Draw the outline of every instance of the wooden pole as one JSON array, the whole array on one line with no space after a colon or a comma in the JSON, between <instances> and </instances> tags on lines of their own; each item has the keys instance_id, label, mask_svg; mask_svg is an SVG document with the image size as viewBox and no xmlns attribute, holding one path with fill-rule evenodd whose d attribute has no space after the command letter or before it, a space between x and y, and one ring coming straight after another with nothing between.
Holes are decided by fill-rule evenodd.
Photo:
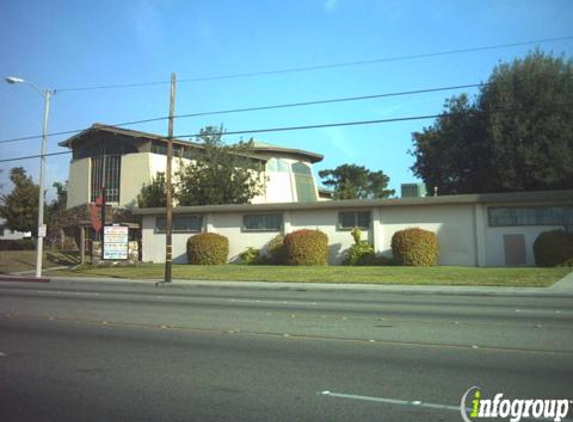
<instances>
[{"instance_id":1,"label":"wooden pole","mask_svg":"<svg viewBox=\"0 0 573 422\"><path fill-rule=\"evenodd\" d=\"M82 226L80 226L80 264L85 264L85 228Z\"/></svg>"},{"instance_id":2,"label":"wooden pole","mask_svg":"<svg viewBox=\"0 0 573 422\"><path fill-rule=\"evenodd\" d=\"M166 171L166 249L165 272L165 277L164 282L169 284L172 280L172 171L173 139L173 123L175 103L176 79L175 73L171 73L171 81L170 104L168 126L167 164Z\"/></svg>"}]
</instances>

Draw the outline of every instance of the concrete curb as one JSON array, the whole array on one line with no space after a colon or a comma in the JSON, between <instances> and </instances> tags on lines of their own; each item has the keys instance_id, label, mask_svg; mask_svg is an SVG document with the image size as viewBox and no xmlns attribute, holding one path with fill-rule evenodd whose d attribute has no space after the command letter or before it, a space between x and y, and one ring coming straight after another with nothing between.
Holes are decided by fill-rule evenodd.
<instances>
[{"instance_id":1,"label":"concrete curb","mask_svg":"<svg viewBox=\"0 0 573 422\"><path fill-rule=\"evenodd\" d=\"M0 282L17 282L38 283L49 283L51 280L47 278L25 277L17 276L6 276L0 275Z\"/></svg>"},{"instance_id":2,"label":"concrete curb","mask_svg":"<svg viewBox=\"0 0 573 422\"><path fill-rule=\"evenodd\" d=\"M267 282L221 281L199 280L175 280L170 284L161 284L162 280L158 279L137 280L118 278L53 277L51 279L54 283L73 284L95 283L99 284L132 286L136 285L171 289L186 288L208 288L261 290L302 291L332 291L393 293L406 294L441 295L486 296L507 296L514 297L518 296L561 297L573 297L573 272L549 287L521 287L473 286L407 285L356 284L328 283Z\"/></svg>"}]
</instances>

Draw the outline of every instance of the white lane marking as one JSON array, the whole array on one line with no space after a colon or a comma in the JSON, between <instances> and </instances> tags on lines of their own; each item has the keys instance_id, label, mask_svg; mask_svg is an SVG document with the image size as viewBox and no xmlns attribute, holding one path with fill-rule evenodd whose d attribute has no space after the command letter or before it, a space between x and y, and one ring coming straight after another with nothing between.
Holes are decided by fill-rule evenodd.
<instances>
[{"instance_id":1,"label":"white lane marking","mask_svg":"<svg viewBox=\"0 0 573 422\"><path fill-rule=\"evenodd\" d=\"M542 313L548 314L546 313L553 314L561 314L563 310L543 309L516 309L515 312L519 312L536 313ZM566 313L570 313L570 311L565 311Z\"/></svg>"},{"instance_id":2,"label":"white lane marking","mask_svg":"<svg viewBox=\"0 0 573 422\"><path fill-rule=\"evenodd\" d=\"M331 392L327 390L318 393L321 395L331 397L349 399L367 401L378 402L397 405L417 407L456 411L460 412L460 406L454 406L417 401L411 401L388 398L377 397L357 395Z\"/></svg>"},{"instance_id":3,"label":"white lane marking","mask_svg":"<svg viewBox=\"0 0 573 422\"><path fill-rule=\"evenodd\" d=\"M397 405L415 407L428 408L442 410L448 410L461 412L461 405L455 406L423 402L417 400L411 401L388 398L377 397L338 393L337 393L326 390L318 393L321 395L330 397L376 402ZM537 418L529 418L523 417L524 420L540 420ZM563 422L573 422L571 419L562 419ZM474 409L466 407L466 412L470 412ZM542 420L551 420L543 418Z\"/></svg>"},{"instance_id":4,"label":"white lane marking","mask_svg":"<svg viewBox=\"0 0 573 422\"><path fill-rule=\"evenodd\" d=\"M8 355L2 352L0 352L0 357L5 357Z\"/></svg>"},{"instance_id":5,"label":"white lane marking","mask_svg":"<svg viewBox=\"0 0 573 422\"><path fill-rule=\"evenodd\" d=\"M100 293L88 292L70 292L55 290L39 290L35 291L38 293L49 294L55 294L59 295L68 294L72 295L91 296L101 296L101 294Z\"/></svg>"},{"instance_id":6,"label":"white lane marking","mask_svg":"<svg viewBox=\"0 0 573 422\"><path fill-rule=\"evenodd\" d=\"M292 302L282 301L263 300L243 299L231 299L228 301L232 302L241 303L254 303L275 304L282 304L303 305L316 305L316 302L306 302L300 301L302 302L296 301Z\"/></svg>"}]
</instances>

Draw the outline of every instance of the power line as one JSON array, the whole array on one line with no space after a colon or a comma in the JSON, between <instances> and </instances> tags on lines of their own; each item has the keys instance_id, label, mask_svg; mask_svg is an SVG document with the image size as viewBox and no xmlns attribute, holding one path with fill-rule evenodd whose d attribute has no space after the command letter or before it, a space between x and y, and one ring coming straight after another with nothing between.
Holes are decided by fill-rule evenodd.
<instances>
[{"instance_id":1,"label":"power line","mask_svg":"<svg viewBox=\"0 0 573 422\"><path fill-rule=\"evenodd\" d=\"M265 106L260 106L245 108L240 108L216 111L197 113L177 115L176 118L180 118L197 117L209 115L224 114L228 114L242 112L247 112L268 110L284 108L289 108L316 105L345 102L368 100L388 97L419 94L459 89L479 87L486 84L477 83L479 84L470 84L444 87L423 89L390 93L376 94L361 96L349 97L333 99L290 103Z\"/></svg>"},{"instance_id":2,"label":"power line","mask_svg":"<svg viewBox=\"0 0 573 422\"><path fill-rule=\"evenodd\" d=\"M40 155L34 155L18 157L8 159L4 159L0 160L0 163L5 162L17 161L45 157L55 156L69 154L73 151L64 151L62 152L47 153L43 155L39 154Z\"/></svg>"},{"instance_id":3,"label":"power line","mask_svg":"<svg viewBox=\"0 0 573 422\"><path fill-rule=\"evenodd\" d=\"M398 92L349 97L301 102L290 103L251 107L212 111L193 113L176 115L174 118L186 118L246 112L260 111L267 110L308 106L343 102L360 101L389 97L420 94L444 91L469 88L475 88L487 84L476 83L470 84L405 91ZM158 117L134 121L112 124L112 126L130 126L138 124L153 122L167 119L167 117ZM27 140L41 138L41 135L31 136L0 140L0 144ZM54 136L78 133L86 129L80 129L51 133L46 136Z\"/></svg>"},{"instance_id":4,"label":"power line","mask_svg":"<svg viewBox=\"0 0 573 422\"><path fill-rule=\"evenodd\" d=\"M356 121L319 124L296 126L290 126L270 128L220 132L223 135L235 135L287 131L306 130L333 127L354 126L380 124L408 121L422 120L449 116L453 113L443 113L438 114L415 116L411 116L383 119ZM523 112L530 109L497 109L486 111L476 111L476 113L508 113ZM41 155L31 155L0 160L0 163L37 158L43 157ZM199 136L200 133L184 134L174 136L174 138L190 138ZM73 151L66 151L43 154L44 157L69 154ZM572 107L573 103L565 103L561 104L553 104L552 107L542 107L549 108Z\"/></svg>"},{"instance_id":5,"label":"power line","mask_svg":"<svg viewBox=\"0 0 573 422\"><path fill-rule=\"evenodd\" d=\"M152 118L133 121L114 124L111 126L129 126L133 125L153 122L167 119L167 117L160 117L156 118ZM30 136L15 138L0 140L0 144L7 143L15 142L34 139L42 138L42 135L33 135L35 136ZM47 137L59 136L60 135L75 134L86 130L86 127L81 129L71 130L59 132L55 132L47 134Z\"/></svg>"},{"instance_id":6,"label":"power line","mask_svg":"<svg viewBox=\"0 0 573 422\"><path fill-rule=\"evenodd\" d=\"M282 127L248 130L232 131L218 132L222 135L236 135L273 132L290 131L315 129L333 127L353 126L379 124L407 121L420 120L449 116L456 113L450 113L444 112L444 113L428 115L380 119L359 121L343 122L320 124ZM486 111L476 110L475 113L502 113L523 112L529 110L528 108L522 109L495 109ZM175 136L178 138L191 138L201 135L197 133L195 134L183 134ZM573 103L564 103L562 104L552 104L551 108L570 107ZM542 108L550 108L546 106Z\"/></svg>"},{"instance_id":7,"label":"power line","mask_svg":"<svg viewBox=\"0 0 573 422\"><path fill-rule=\"evenodd\" d=\"M381 58L366 60L336 63L320 65L295 67L262 71L200 77L193 77L180 79L178 83L211 81L220 80L244 78L305 72L366 65L417 59L427 58L498 49L569 40L573 40L573 35L567 36L539 39L527 41L457 49L426 53ZM76 87L67 87L56 89L57 92L99 90L108 89L127 88L166 85L171 82L166 80L164 81L155 81L136 83L131 83Z\"/></svg>"}]
</instances>

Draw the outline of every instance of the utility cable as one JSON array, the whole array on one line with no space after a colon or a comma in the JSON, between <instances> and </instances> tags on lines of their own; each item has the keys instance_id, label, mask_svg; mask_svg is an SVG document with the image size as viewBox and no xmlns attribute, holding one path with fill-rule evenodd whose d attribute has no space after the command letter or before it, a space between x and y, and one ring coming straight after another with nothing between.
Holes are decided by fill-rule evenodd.
<instances>
[{"instance_id":1,"label":"utility cable","mask_svg":"<svg viewBox=\"0 0 573 422\"><path fill-rule=\"evenodd\" d=\"M294 67L280 69L241 73L211 76L183 78L178 80L178 83L214 81L219 80L245 78L293 73L297 73L330 69L369 65L373 64L427 58L474 52L516 47L536 44L572 40L573 35L566 36L492 45L448 50L426 53L389 57L366 60L334 63L321 65ZM131 83L76 87L67 87L61 88L54 90L58 92L83 91L154 86L171 84L169 80L163 81L155 81L136 83Z\"/></svg>"},{"instance_id":2,"label":"utility cable","mask_svg":"<svg viewBox=\"0 0 573 422\"><path fill-rule=\"evenodd\" d=\"M181 118L201 117L203 116L227 114L268 110L309 106L345 102L369 100L387 97L421 94L444 91L479 87L485 84L478 83L470 84L405 91L399 92L375 94L360 96L300 102L251 107L193 113L176 115L175 114L174 119ZM168 119L167 115L166 117L158 117L109 125L118 127L125 126L129 126L146 123L159 121ZM42 135L29 136L0 140L0 144L41 138ZM54 136L72 134L78 133L86 129L82 129L51 133L46 136Z\"/></svg>"},{"instance_id":3,"label":"utility cable","mask_svg":"<svg viewBox=\"0 0 573 422\"><path fill-rule=\"evenodd\" d=\"M354 126L380 124L406 121L423 120L449 116L456 113L444 113L437 114L383 119L343 122L296 126L291 126L271 128L218 132L220 135L235 135L261 133L315 129L333 127ZM475 113L512 113L529 111L529 109L497 109L485 111L475 111ZM37 158L43 157L41 155L31 155L0 160L0 163ZM174 136L174 138L191 138L199 136L200 133L182 134ZM43 154L44 157L62 155L71 153L71 151L65 151ZM565 103L561 104L554 104L553 107L557 108L573 106L573 103Z\"/></svg>"}]
</instances>

